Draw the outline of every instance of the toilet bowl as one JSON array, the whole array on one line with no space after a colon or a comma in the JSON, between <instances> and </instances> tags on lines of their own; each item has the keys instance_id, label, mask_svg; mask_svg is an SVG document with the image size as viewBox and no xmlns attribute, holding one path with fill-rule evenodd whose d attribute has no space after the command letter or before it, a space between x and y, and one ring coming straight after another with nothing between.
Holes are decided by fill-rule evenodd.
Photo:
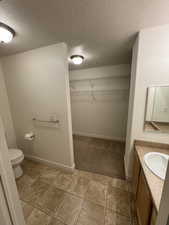
<instances>
[{"instance_id":1,"label":"toilet bowl","mask_svg":"<svg viewBox=\"0 0 169 225\"><path fill-rule=\"evenodd\" d=\"M20 165L24 158L24 155L22 151L18 149L9 149L9 154L13 169L15 177L15 178L19 178L21 175L22 177L23 171L21 167L21 165Z\"/></svg>"}]
</instances>

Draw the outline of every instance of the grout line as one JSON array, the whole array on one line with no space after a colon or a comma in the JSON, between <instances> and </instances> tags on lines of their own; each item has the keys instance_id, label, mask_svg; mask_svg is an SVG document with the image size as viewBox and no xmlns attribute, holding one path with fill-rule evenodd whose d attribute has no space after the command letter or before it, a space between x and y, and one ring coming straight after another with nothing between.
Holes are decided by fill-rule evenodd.
<instances>
[{"instance_id":1,"label":"grout line","mask_svg":"<svg viewBox=\"0 0 169 225\"><path fill-rule=\"evenodd\" d=\"M74 225L76 225L78 221L78 219L83 208L84 200L83 198L82 202L81 207L78 214L75 222Z\"/></svg>"},{"instance_id":2,"label":"grout line","mask_svg":"<svg viewBox=\"0 0 169 225\"><path fill-rule=\"evenodd\" d=\"M37 206L34 205L30 202L23 200L21 201L25 202L28 206L29 205L34 209L38 209L36 210L40 211L50 217L53 217L47 213L41 208L36 205Z\"/></svg>"},{"instance_id":3,"label":"grout line","mask_svg":"<svg viewBox=\"0 0 169 225\"><path fill-rule=\"evenodd\" d=\"M129 195L130 203L130 215L129 216L123 215L125 214L120 213L115 210L111 208L109 208L107 202L108 204L108 193L107 191L106 202L106 210L110 210L117 214L127 218L131 221L131 199ZM115 189L117 189L127 193L130 195L129 191L123 190L117 187L112 187Z\"/></svg>"},{"instance_id":4,"label":"grout line","mask_svg":"<svg viewBox=\"0 0 169 225\"><path fill-rule=\"evenodd\" d=\"M84 202L84 201L88 201L93 203L94 204L101 206L104 208L104 225L106 222L106 212L108 209L114 212L115 213L130 219L131 223L133 224L131 209L131 197L130 200L130 217L121 214L112 209L109 208L107 202L108 204L108 192L109 182L103 186L107 187L106 188L105 205L106 206L104 206L89 199L86 199L86 195L89 189L91 181L96 181L91 177L88 182L86 190L83 196L81 196L77 194L74 192L68 191L70 190L65 190L54 185L55 178L51 185L53 185L55 186L55 188L60 190L64 192L79 198L82 199L81 207L75 220L75 221L74 225L76 225L80 214L82 210ZM57 216L55 217L54 215L53 213L49 215L49 214L44 211L43 208L36 206L32 205L31 203L26 201L22 199L20 199L33 207L33 209L37 209L39 210L50 217L51 218L53 218L54 217L58 219L60 218ZM113 187L112 185L112 188L118 189L127 193L130 194L129 189L128 191L118 187ZM43 173L41 174L39 174L36 179L35 179L31 185L38 180ZM58 211L61 206L61 203L57 210ZM98 182L102 184L101 182L96 180L97 183ZM90 172L92 176L92 174L94 173ZM78 178L78 174L74 176L77 176ZM24 190L25 187L21 189ZM109 178L113 179L112 177ZM45 193L47 190L46 188ZM48 167L50 168L49 165ZM102 176L104 176L103 174ZM57 176L56 177L57 179Z\"/></svg>"},{"instance_id":5,"label":"grout line","mask_svg":"<svg viewBox=\"0 0 169 225\"><path fill-rule=\"evenodd\" d=\"M108 191L109 185L108 183L106 194L106 200L104 212L104 224L106 224L106 217L107 207L108 195Z\"/></svg>"}]
</instances>

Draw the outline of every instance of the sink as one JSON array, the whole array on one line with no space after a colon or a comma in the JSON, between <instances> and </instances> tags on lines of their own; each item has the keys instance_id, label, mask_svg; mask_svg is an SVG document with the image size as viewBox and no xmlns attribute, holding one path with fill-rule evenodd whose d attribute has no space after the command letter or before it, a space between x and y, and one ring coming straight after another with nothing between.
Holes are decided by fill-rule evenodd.
<instances>
[{"instance_id":1,"label":"sink","mask_svg":"<svg viewBox=\"0 0 169 225\"><path fill-rule=\"evenodd\" d=\"M153 173L160 178L164 180L165 178L167 167L169 159L169 155L157 152L150 152L144 155L144 161L146 165L151 171Z\"/></svg>"}]
</instances>

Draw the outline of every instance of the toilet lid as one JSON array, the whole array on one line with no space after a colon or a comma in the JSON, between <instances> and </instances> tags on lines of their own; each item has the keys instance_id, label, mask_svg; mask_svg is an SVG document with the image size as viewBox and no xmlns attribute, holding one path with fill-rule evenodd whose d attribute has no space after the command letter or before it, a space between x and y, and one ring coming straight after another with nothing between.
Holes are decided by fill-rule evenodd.
<instances>
[{"instance_id":1,"label":"toilet lid","mask_svg":"<svg viewBox=\"0 0 169 225\"><path fill-rule=\"evenodd\" d=\"M17 149L9 149L10 160L13 161L17 160L18 159L23 157L23 154L21 150Z\"/></svg>"}]
</instances>

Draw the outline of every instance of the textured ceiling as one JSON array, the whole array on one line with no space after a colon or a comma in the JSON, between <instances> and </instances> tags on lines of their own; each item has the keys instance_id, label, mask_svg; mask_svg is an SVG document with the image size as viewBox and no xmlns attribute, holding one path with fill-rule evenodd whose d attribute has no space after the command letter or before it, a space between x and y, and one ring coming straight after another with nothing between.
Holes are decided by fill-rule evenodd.
<instances>
[{"instance_id":1,"label":"textured ceiling","mask_svg":"<svg viewBox=\"0 0 169 225\"><path fill-rule=\"evenodd\" d=\"M0 3L0 21L10 26L16 31L17 35L11 43L6 45L0 45L0 56L9 55L39 47L59 42L67 42L69 49L69 54L83 54L85 57L85 61L82 66L71 67L71 69L98 66L112 64L128 63L131 59L131 49L136 33L141 29L153 26L161 25L169 23L169 0L82 0L2 0Z\"/></svg>"}]
</instances>

